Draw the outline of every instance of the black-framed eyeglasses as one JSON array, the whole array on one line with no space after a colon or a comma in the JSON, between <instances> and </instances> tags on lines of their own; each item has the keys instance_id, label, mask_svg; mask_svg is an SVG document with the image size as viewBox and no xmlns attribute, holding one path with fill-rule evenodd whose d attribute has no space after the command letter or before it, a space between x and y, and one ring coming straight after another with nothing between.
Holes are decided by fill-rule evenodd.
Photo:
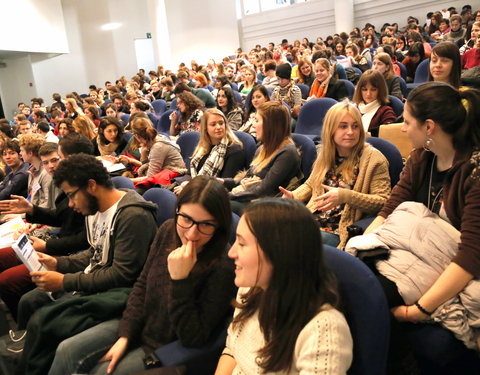
<instances>
[{"instance_id":1,"label":"black-framed eyeglasses","mask_svg":"<svg viewBox=\"0 0 480 375\"><path fill-rule=\"evenodd\" d=\"M213 223L204 221L200 222L193 220L190 216L177 212L176 214L177 220L177 224L181 227L185 229L190 229L193 225L197 225L197 229L198 229L200 233L207 235L211 235L216 231L217 225Z\"/></svg>"},{"instance_id":2,"label":"black-framed eyeglasses","mask_svg":"<svg viewBox=\"0 0 480 375\"><path fill-rule=\"evenodd\" d=\"M81 189L82 188L79 188L72 192L66 193L65 193L67 197L69 200L73 200L75 196Z\"/></svg>"}]
</instances>

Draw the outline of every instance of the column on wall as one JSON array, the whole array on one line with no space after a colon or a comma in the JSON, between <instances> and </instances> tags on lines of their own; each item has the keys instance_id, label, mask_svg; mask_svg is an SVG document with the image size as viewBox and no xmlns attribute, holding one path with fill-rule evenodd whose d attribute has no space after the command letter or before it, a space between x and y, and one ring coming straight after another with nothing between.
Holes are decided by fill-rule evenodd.
<instances>
[{"instance_id":1,"label":"column on wall","mask_svg":"<svg viewBox=\"0 0 480 375\"><path fill-rule=\"evenodd\" d=\"M147 3L149 11L150 23L152 26L152 36L155 60L158 62L158 65L162 65L167 69L172 66L172 57L170 37L168 26L167 14L165 4L165 0L148 0Z\"/></svg>"},{"instance_id":2,"label":"column on wall","mask_svg":"<svg viewBox=\"0 0 480 375\"><path fill-rule=\"evenodd\" d=\"M335 23L335 27L336 33L340 33L340 32L344 31L348 33L353 30L354 26L354 0L334 0Z\"/></svg>"}]
</instances>

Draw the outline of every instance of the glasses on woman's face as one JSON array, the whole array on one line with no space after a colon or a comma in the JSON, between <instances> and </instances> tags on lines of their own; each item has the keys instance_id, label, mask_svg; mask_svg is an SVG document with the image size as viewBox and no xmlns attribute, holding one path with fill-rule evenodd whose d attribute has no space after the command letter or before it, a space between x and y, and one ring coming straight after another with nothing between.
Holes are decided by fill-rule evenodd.
<instances>
[{"instance_id":1,"label":"glasses on woman's face","mask_svg":"<svg viewBox=\"0 0 480 375\"><path fill-rule=\"evenodd\" d=\"M213 223L209 222L199 222L194 220L189 216L178 212L176 213L177 219L177 225L185 229L189 229L194 225L196 225L199 232L205 235L213 235L217 227L217 225Z\"/></svg>"}]
</instances>

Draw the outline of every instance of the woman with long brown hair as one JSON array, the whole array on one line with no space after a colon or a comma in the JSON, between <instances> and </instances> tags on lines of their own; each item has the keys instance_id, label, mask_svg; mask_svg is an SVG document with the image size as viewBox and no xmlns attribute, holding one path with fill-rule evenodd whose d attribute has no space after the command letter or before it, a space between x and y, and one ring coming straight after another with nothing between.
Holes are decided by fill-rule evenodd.
<instances>
[{"instance_id":1,"label":"woman with long brown hair","mask_svg":"<svg viewBox=\"0 0 480 375\"><path fill-rule=\"evenodd\" d=\"M235 285L239 287L233 321L229 328L226 345L216 371L215 375L248 374L346 374L352 360L352 339L345 317L337 310L338 298L334 276L324 263L320 233L310 212L300 203L292 200L274 199L264 199L253 203L247 208L238 225L236 242L227 254L235 261Z\"/></svg>"},{"instance_id":2,"label":"woman with long brown hair","mask_svg":"<svg viewBox=\"0 0 480 375\"><path fill-rule=\"evenodd\" d=\"M257 138L261 143L247 173L240 178L224 179L225 186L232 191L232 200L242 204L257 198L267 196L274 196L278 194L278 186L297 186L301 176L300 165L300 157L291 136L290 115L286 107L278 102L268 102L263 104L257 109L255 126ZM240 212L242 208L238 205L234 209Z\"/></svg>"}]
</instances>

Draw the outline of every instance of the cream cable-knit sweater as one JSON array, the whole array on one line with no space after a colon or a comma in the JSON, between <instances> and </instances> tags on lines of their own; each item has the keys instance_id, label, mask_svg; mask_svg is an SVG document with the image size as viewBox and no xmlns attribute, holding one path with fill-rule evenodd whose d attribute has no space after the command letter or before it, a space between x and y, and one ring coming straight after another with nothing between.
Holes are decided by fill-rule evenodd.
<instances>
[{"instance_id":1,"label":"cream cable-knit sweater","mask_svg":"<svg viewBox=\"0 0 480 375\"><path fill-rule=\"evenodd\" d=\"M391 186L388 166L388 162L381 152L366 143L361 156L359 164L359 172L353 190L339 188L339 200L341 204L345 203L344 209L342 215L339 225L340 241L338 248L344 248L348 237L347 227L357 221L361 219L364 214L375 215L383 206L390 194ZM313 179L311 175L306 182L292 192L295 200L308 201L307 208L314 212L316 204L313 199L323 194L325 190L320 186L313 186Z\"/></svg>"},{"instance_id":2,"label":"cream cable-knit sweater","mask_svg":"<svg viewBox=\"0 0 480 375\"><path fill-rule=\"evenodd\" d=\"M353 344L348 325L342 313L326 304L321 310L301 331L296 341L294 352L292 369L288 372L282 372L274 374L286 374L290 375L301 374L341 375L346 373L352 362L352 350ZM263 335L259 326L258 315L254 314L250 319L233 329L231 324L228 330L228 335L225 348L223 353L230 355L236 360L236 366L232 375L244 375L263 374L262 370L256 363L257 353L265 344ZM265 373L270 375L275 373Z\"/></svg>"}]
</instances>

